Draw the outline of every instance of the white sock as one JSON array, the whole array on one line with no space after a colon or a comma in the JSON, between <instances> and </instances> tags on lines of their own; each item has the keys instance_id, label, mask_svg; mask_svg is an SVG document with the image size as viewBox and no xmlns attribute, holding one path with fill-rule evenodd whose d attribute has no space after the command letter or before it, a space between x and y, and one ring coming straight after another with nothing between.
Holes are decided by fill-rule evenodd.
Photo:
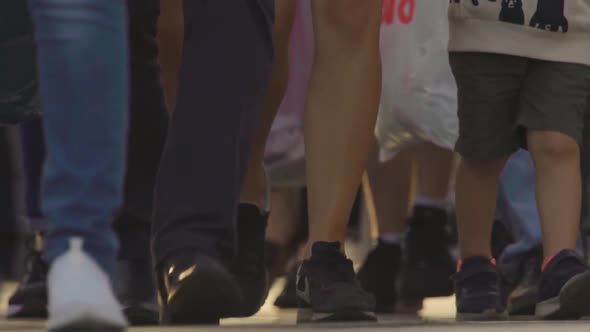
<instances>
[{"instance_id":1,"label":"white sock","mask_svg":"<svg viewBox=\"0 0 590 332\"><path fill-rule=\"evenodd\" d=\"M400 245L402 244L406 234L402 233L388 232L380 235L379 238L383 243L394 245Z\"/></svg>"},{"instance_id":2,"label":"white sock","mask_svg":"<svg viewBox=\"0 0 590 332\"><path fill-rule=\"evenodd\" d=\"M448 199L439 200L430 198L422 195L418 195L415 199L414 202L414 206L430 207L433 208L445 209L448 207L449 203L448 204Z\"/></svg>"}]
</instances>

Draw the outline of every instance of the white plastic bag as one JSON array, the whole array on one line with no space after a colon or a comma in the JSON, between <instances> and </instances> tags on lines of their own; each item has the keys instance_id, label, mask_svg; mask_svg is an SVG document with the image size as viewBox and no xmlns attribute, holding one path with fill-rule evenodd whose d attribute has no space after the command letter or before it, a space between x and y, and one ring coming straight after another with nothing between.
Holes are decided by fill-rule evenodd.
<instances>
[{"instance_id":1,"label":"white plastic bag","mask_svg":"<svg viewBox=\"0 0 590 332\"><path fill-rule=\"evenodd\" d=\"M402 149L408 145L421 142L431 142L442 147L452 149L458 136L457 101L457 88L449 65L447 47L449 38L448 1L418 0L384 0L381 36L381 47L383 66L383 86L380 110L375 132L380 145L380 160L385 161L391 159Z\"/></svg>"}]
</instances>

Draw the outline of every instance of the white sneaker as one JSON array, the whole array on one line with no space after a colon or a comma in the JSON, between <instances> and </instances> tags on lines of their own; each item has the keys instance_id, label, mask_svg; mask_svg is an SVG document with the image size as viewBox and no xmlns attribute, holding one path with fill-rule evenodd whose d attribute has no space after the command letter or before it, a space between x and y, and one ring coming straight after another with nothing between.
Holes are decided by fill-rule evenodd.
<instances>
[{"instance_id":1,"label":"white sneaker","mask_svg":"<svg viewBox=\"0 0 590 332\"><path fill-rule=\"evenodd\" d=\"M97 264L93 259L82 250L83 242L81 238L71 238L70 243L70 250L55 260L51 265L48 277L48 305L49 315L48 330L75 329L124 329L128 323L122 313L120 305L114 296L109 277Z\"/></svg>"}]
</instances>

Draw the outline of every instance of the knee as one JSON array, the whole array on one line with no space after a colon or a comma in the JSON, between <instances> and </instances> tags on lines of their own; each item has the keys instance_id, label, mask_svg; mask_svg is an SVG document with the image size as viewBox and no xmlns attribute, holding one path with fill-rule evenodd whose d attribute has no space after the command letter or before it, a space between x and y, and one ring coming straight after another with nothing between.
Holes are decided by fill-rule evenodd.
<instances>
[{"instance_id":1,"label":"knee","mask_svg":"<svg viewBox=\"0 0 590 332\"><path fill-rule=\"evenodd\" d=\"M553 162L556 161L578 160L580 152L577 142L572 138L564 134L552 131L538 130L533 130L528 135L528 148L537 163L545 161Z\"/></svg>"},{"instance_id":2,"label":"knee","mask_svg":"<svg viewBox=\"0 0 590 332\"><path fill-rule=\"evenodd\" d=\"M378 32L380 27L381 11L382 6L381 1L373 0L336 0L324 1L317 1L314 5L314 25L319 34L323 32L330 33L329 38L336 39L341 43L345 41L349 42L351 46L358 47L367 39L378 40Z\"/></svg>"}]
</instances>

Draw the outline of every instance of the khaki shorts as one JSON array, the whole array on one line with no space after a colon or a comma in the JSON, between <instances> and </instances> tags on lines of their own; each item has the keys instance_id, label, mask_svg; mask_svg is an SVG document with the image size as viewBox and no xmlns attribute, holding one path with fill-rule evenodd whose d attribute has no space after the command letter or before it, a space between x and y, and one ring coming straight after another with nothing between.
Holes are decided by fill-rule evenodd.
<instances>
[{"instance_id":1,"label":"khaki shorts","mask_svg":"<svg viewBox=\"0 0 590 332\"><path fill-rule=\"evenodd\" d=\"M535 129L556 131L572 137L578 144L582 145L584 126L584 115L587 108L590 94L590 67L584 65L536 60L514 56L484 53L450 52L450 62L458 87L458 110L460 133L455 150L465 158L484 160L500 159L508 156L521 147L526 148L526 129Z\"/></svg>"}]
</instances>

